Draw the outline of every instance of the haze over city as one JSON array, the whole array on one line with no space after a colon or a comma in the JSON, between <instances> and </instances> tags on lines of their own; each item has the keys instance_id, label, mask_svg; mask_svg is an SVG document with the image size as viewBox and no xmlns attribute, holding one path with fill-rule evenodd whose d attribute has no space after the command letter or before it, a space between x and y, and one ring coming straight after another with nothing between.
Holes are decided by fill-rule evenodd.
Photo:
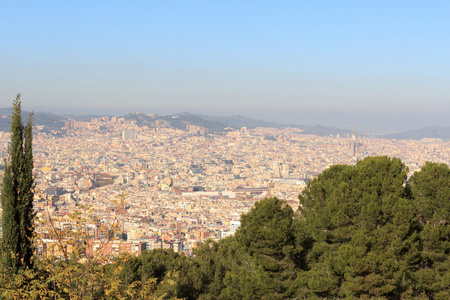
<instances>
[{"instance_id":1,"label":"haze over city","mask_svg":"<svg viewBox=\"0 0 450 300\"><path fill-rule=\"evenodd\" d=\"M151 1L56 1L4 0L0 2L0 286L1 299L450 299L450 85L450 2L445 1Z\"/></svg>"},{"instance_id":2,"label":"haze over city","mask_svg":"<svg viewBox=\"0 0 450 300\"><path fill-rule=\"evenodd\" d=\"M336 1L307 2L237 1L131 1L80 1L72 2L50 1L3 1L0 5L0 44L2 51L0 63L0 107L9 107L16 94L21 92L24 109L58 113L122 115L134 111L162 114L173 114L185 111L220 116L239 115L287 124L324 125L344 128L351 123L361 130L382 131L398 131L434 125L449 126L450 38L450 4L446 2Z\"/></svg>"}]
</instances>

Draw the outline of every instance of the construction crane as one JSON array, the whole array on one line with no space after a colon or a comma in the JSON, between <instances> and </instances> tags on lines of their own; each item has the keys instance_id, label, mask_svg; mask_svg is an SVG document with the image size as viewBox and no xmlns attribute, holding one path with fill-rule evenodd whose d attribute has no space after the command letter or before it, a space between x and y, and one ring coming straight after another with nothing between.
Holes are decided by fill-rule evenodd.
<instances>
[{"instance_id":1,"label":"construction crane","mask_svg":"<svg viewBox=\"0 0 450 300\"><path fill-rule=\"evenodd\" d=\"M352 132L351 137L353 137L354 129L355 125L347 125L347 126L352 128Z\"/></svg>"}]
</instances>

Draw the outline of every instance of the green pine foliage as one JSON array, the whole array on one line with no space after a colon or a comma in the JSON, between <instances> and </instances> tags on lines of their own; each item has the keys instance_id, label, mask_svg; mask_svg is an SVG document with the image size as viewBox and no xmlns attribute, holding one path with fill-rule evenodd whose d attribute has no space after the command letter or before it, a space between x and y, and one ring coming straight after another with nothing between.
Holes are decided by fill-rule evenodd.
<instances>
[{"instance_id":1,"label":"green pine foliage","mask_svg":"<svg viewBox=\"0 0 450 300\"><path fill-rule=\"evenodd\" d=\"M298 254L295 248L294 219L294 213L292 209L287 203L276 198L271 198L258 201L248 214L241 216L241 225L234 237L230 237L217 242L209 240L198 247L195 252L195 257L181 275L178 284L178 297L193 299L285 299L294 296L294 289L297 268Z\"/></svg>"},{"instance_id":2,"label":"green pine foliage","mask_svg":"<svg viewBox=\"0 0 450 300\"><path fill-rule=\"evenodd\" d=\"M414 275L416 280L415 288L421 295L438 299L450 299L450 228L449 224L450 216L450 170L447 165L427 162L420 172L416 172L412 177L410 181L410 185L412 196L416 201L416 209L418 216L420 227L420 242L421 258L419 262L417 270Z\"/></svg>"},{"instance_id":3,"label":"green pine foliage","mask_svg":"<svg viewBox=\"0 0 450 300\"><path fill-rule=\"evenodd\" d=\"M34 245L33 241L34 229L34 216L33 205L34 187L32 145L32 122L30 117L26 126L22 125L20 94L18 94L13 104L11 119L11 146L9 154L4 163L5 167L3 179L1 198L3 211L2 219L3 235L1 246L2 252L2 265L4 271L12 274L16 274L21 270L28 269L33 266L33 261Z\"/></svg>"},{"instance_id":4,"label":"green pine foliage","mask_svg":"<svg viewBox=\"0 0 450 300\"><path fill-rule=\"evenodd\" d=\"M320 176L309 183L305 191L299 196L300 202L299 210L305 221L306 228L314 240L313 246L307 256L307 263L310 269L303 275L307 277L301 279L304 288L319 297L344 298L400 298L410 294L413 280L414 265L419 261L419 232L418 221L413 199L406 198L406 169L400 160L386 157L371 157L359 162L354 166L335 166L323 172Z\"/></svg>"}]
</instances>

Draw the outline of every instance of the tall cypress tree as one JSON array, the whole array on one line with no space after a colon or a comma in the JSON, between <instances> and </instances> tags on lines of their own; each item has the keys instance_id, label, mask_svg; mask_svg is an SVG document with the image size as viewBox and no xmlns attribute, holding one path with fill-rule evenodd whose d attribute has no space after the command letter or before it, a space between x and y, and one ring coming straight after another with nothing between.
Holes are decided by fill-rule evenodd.
<instances>
[{"instance_id":1,"label":"tall cypress tree","mask_svg":"<svg viewBox=\"0 0 450 300\"><path fill-rule=\"evenodd\" d=\"M4 171L3 182L1 192L1 198L3 210L2 218L3 236L1 245L2 251L2 264L4 269L14 274L21 269L32 268L34 248L33 244L34 226L34 218L35 214L33 210L34 178L32 173L33 167L32 144L32 129L31 114L26 126L22 125L20 93L13 103L11 118L11 145L9 153L4 163Z\"/></svg>"},{"instance_id":2,"label":"tall cypress tree","mask_svg":"<svg viewBox=\"0 0 450 300\"><path fill-rule=\"evenodd\" d=\"M21 235L23 236L23 240L21 248L21 258L22 256L24 266L31 267L33 262L33 257L35 249L33 240L34 234L34 222L35 212L33 208L34 190L33 162L32 143L32 115L30 113L24 133L24 147L23 172L23 176L20 199L21 199L23 208L21 210Z\"/></svg>"}]
</instances>

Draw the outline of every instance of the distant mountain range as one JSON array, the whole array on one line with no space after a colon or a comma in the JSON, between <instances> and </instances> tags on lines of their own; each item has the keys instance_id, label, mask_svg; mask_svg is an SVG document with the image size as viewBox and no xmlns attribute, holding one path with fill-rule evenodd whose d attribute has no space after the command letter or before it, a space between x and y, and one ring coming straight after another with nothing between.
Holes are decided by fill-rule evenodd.
<instances>
[{"instance_id":1,"label":"distant mountain range","mask_svg":"<svg viewBox=\"0 0 450 300\"><path fill-rule=\"evenodd\" d=\"M239 115L227 117L223 117L211 116L199 114L191 114L186 112L179 115L186 116L194 116L207 121L216 122L220 123L232 128L239 128L246 127L252 129L259 127L274 128L278 128L283 127L275 122L268 122L256 119L249 118Z\"/></svg>"},{"instance_id":2,"label":"distant mountain range","mask_svg":"<svg viewBox=\"0 0 450 300\"><path fill-rule=\"evenodd\" d=\"M450 140L450 127L445 127L432 126L428 127L396 133L392 133L379 136L388 139L410 139L419 140L425 138L433 138L445 140Z\"/></svg>"},{"instance_id":3,"label":"distant mountain range","mask_svg":"<svg viewBox=\"0 0 450 300\"><path fill-rule=\"evenodd\" d=\"M51 130L59 130L64 126L67 119L61 116L49 113L41 112L35 112L33 115L33 122L35 125L42 126L46 127L46 129ZM0 131L10 131L10 125L11 121L10 117L11 113L11 108L0 108ZM24 124L27 120L30 113L22 110L22 121Z\"/></svg>"},{"instance_id":4,"label":"distant mountain range","mask_svg":"<svg viewBox=\"0 0 450 300\"><path fill-rule=\"evenodd\" d=\"M200 114L193 114L186 112L178 114L164 116L140 113L132 113L122 116L127 120L134 120L138 126L161 127L171 127L185 130L187 124L202 126L206 128L211 132L221 132L232 129L238 129L245 127L252 129L259 127L274 128L296 128L301 129L303 134L309 134L322 136L337 135L346 136L352 132L347 129L343 129L319 125L311 126L292 124L282 124L249 118L239 115L226 117L216 116L211 116ZM93 118L102 117L99 115L84 115L56 114L41 112L35 112L33 116L33 121L36 126L43 126L41 130L49 132L54 131L61 131L61 128L65 126L65 121L72 119L78 121L89 121ZM450 140L450 127L441 127L433 126L419 129L381 135L376 136L388 139L409 139L436 138L444 140ZM11 108L0 108L0 131L9 131ZM23 111L23 123L28 118L29 112Z\"/></svg>"}]
</instances>

